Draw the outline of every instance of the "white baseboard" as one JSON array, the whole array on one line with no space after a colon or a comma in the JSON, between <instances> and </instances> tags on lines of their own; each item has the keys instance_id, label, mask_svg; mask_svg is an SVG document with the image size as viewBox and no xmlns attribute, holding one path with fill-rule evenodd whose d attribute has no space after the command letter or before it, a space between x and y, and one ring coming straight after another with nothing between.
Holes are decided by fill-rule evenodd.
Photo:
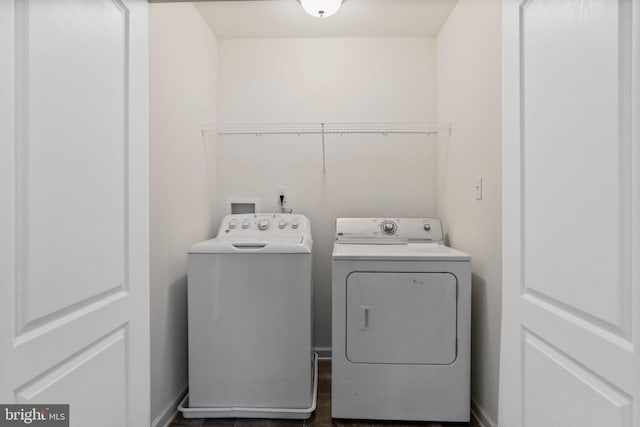
<instances>
[{"instance_id":1,"label":"white baseboard","mask_svg":"<svg viewBox=\"0 0 640 427\"><path fill-rule=\"evenodd\" d=\"M471 397L471 411L472 415L476 420L481 427L497 427L497 422L491 419L478 403Z\"/></svg>"},{"instance_id":2,"label":"white baseboard","mask_svg":"<svg viewBox=\"0 0 640 427\"><path fill-rule=\"evenodd\" d=\"M314 346L313 351L317 353L319 359L331 359L332 349L331 347L315 347Z\"/></svg>"},{"instance_id":3,"label":"white baseboard","mask_svg":"<svg viewBox=\"0 0 640 427\"><path fill-rule=\"evenodd\" d=\"M151 427L168 427L171 422L177 414L177 408L179 404L186 394L188 390L188 385L185 385L184 387L173 401L170 402L154 419L151 424Z\"/></svg>"}]
</instances>

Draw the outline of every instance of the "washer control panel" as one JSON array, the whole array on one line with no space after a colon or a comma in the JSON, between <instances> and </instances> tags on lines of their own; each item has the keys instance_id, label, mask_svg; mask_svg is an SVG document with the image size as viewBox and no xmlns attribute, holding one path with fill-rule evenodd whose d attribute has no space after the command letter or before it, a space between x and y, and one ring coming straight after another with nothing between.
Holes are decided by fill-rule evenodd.
<instances>
[{"instance_id":1,"label":"washer control panel","mask_svg":"<svg viewBox=\"0 0 640 427\"><path fill-rule=\"evenodd\" d=\"M336 240L341 243L356 243L369 244L380 243L397 244L413 242L442 243L444 239L441 221L436 218L338 218L336 222Z\"/></svg>"},{"instance_id":2,"label":"washer control panel","mask_svg":"<svg viewBox=\"0 0 640 427\"><path fill-rule=\"evenodd\" d=\"M258 214L236 214L226 216L222 221L219 231L219 236L245 236L252 235L288 236L305 235L308 231L308 220L305 216L296 214L274 214L260 213Z\"/></svg>"},{"instance_id":3,"label":"washer control panel","mask_svg":"<svg viewBox=\"0 0 640 427\"><path fill-rule=\"evenodd\" d=\"M380 225L380 227L383 233L387 235L395 235L397 231L397 223L392 220L383 220Z\"/></svg>"}]
</instances>

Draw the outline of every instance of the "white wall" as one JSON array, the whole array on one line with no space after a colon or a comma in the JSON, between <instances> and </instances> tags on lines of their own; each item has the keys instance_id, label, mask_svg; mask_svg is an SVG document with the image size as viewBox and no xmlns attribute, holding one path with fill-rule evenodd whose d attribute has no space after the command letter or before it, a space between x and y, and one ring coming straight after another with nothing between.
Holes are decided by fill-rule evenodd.
<instances>
[{"instance_id":1,"label":"white wall","mask_svg":"<svg viewBox=\"0 0 640 427\"><path fill-rule=\"evenodd\" d=\"M217 147L217 220L225 214L225 198L255 196L261 199L263 212L274 212L277 208L277 185L288 185L289 205L311 219L314 242L315 314L315 344L318 348L331 346L330 257L335 229L335 218L343 216L428 216L437 214L437 138L427 136L333 135L326 137L327 169L323 176L321 144L318 136L217 136L208 134L208 144ZM307 39L232 39L219 41L218 119L220 123L368 122L390 121L409 122L434 120L436 113L435 86L435 41L431 38L311 38Z\"/></svg>"},{"instance_id":2,"label":"white wall","mask_svg":"<svg viewBox=\"0 0 640 427\"><path fill-rule=\"evenodd\" d=\"M448 141L441 141L439 153L439 214L445 223L450 245L471 254L473 275L472 288L472 392L473 406L479 417L486 425L496 425L498 410L498 385L501 291L500 149L500 95L501 60L500 53L500 0L460 0L437 38L437 62L438 116L440 120L453 122L453 131ZM473 185L475 176L483 176L483 201L473 200Z\"/></svg>"},{"instance_id":3,"label":"white wall","mask_svg":"<svg viewBox=\"0 0 640 427\"><path fill-rule=\"evenodd\" d=\"M210 237L214 231L213 213L214 175L210 168L213 163L206 151L200 131L200 123L215 121L215 112L217 60L217 41L191 2L170 4L150 4L150 125L151 245L151 418L154 426L161 425L174 413L178 397L187 389L187 334L186 273L187 251L192 244Z\"/></svg>"}]
</instances>

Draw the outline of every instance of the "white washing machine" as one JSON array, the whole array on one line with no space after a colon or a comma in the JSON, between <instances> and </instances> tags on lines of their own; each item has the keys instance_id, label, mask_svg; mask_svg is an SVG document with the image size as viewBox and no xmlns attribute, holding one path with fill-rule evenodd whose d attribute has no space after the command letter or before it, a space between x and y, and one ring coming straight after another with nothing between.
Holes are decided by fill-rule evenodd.
<instances>
[{"instance_id":1,"label":"white washing machine","mask_svg":"<svg viewBox=\"0 0 640 427\"><path fill-rule=\"evenodd\" d=\"M332 417L337 418L430 421L470 421L470 322L471 276L469 255L443 245L443 234L440 220L431 218L390 219L368 218L339 218L337 224L332 264Z\"/></svg>"},{"instance_id":2,"label":"white washing machine","mask_svg":"<svg viewBox=\"0 0 640 427\"><path fill-rule=\"evenodd\" d=\"M216 238L194 245L189 251L188 270L189 396L179 407L185 417L309 418L315 408L317 380L317 364L312 353L312 242L309 219L301 215L275 214L244 214L225 216Z\"/></svg>"}]
</instances>

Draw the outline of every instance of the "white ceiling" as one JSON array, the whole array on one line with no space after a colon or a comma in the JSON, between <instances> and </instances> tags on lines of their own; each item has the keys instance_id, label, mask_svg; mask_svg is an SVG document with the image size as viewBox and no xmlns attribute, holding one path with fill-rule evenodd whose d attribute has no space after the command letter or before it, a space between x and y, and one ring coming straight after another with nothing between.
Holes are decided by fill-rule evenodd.
<instances>
[{"instance_id":1,"label":"white ceiling","mask_svg":"<svg viewBox=\"0 0 640 427\"><path fill-rule=\"evenodd\" d=\"M200 1L195 3L207 23L218 38L293 38L316 37L391 37L414 36L436 36L456 4L458 0L346 0L335 15L325 18L317 18L307 15L296 0L249 0L245 1L231 0L229 1Z\"/></svg>"}]
</instances>

